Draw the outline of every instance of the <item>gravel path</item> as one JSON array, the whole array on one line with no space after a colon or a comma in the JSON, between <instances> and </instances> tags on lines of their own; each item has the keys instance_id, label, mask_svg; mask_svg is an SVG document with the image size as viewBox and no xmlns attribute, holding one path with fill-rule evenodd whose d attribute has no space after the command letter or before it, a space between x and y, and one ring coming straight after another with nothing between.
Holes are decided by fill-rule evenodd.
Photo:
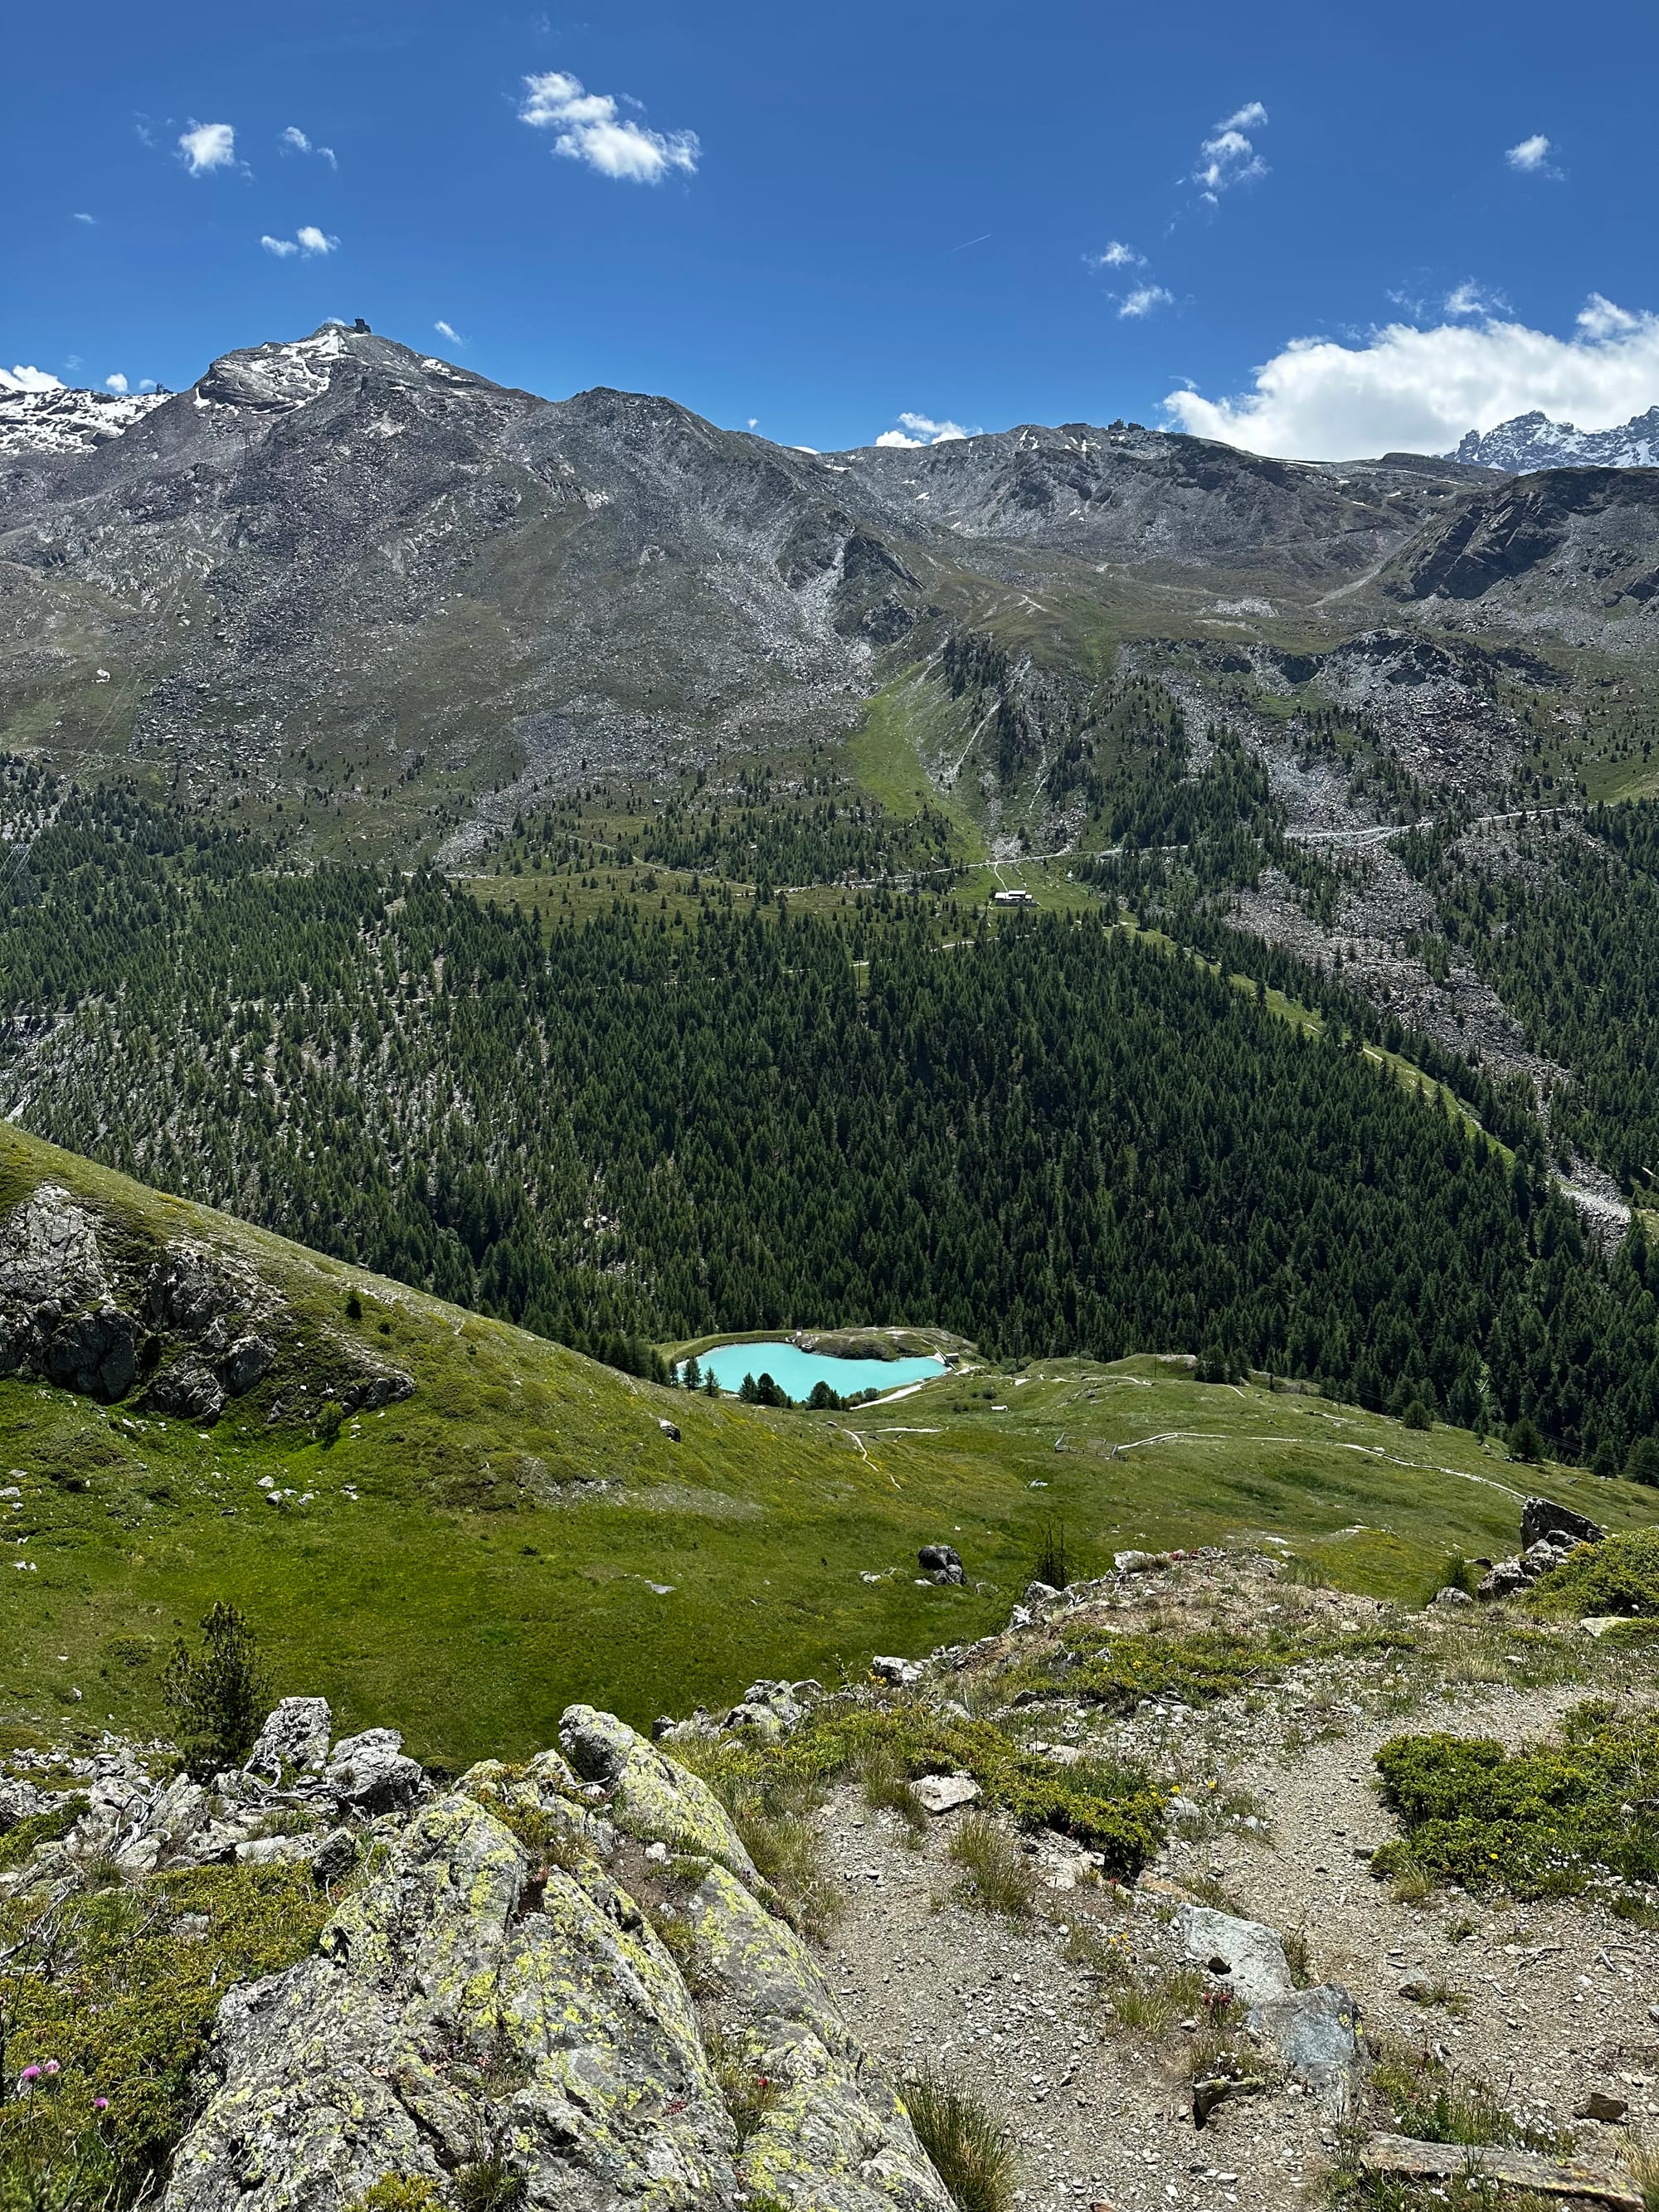
<instances>
[{"instance_id":1,"label":"gravel path","mask_svg":"<svg viewBox=\"0 0 1659 2212\"><path fill-rule=\"evenodd\" d=\"M1078 1863L1046 1844L1039 1861L1039 1917L1020 1924L958 1904L947 1842L963 1812L933 1820L919 1851L893 1814L869 1811L857 1790L838 1791L823 1814L830 1855L848 1905L827 1945L835 1981L855 2030L896 2075L932 2064L970 2087L1004 2119L1020 2148L1024 2204L1146 2212L1176 2205L1282 2212L1328 2166L1337 2136L1312 2098L1293 2087L1222 2105L1200 2134L1194 2128L1182 2036L1161 2047L1121 2027L1084 1972L1066 1962L1066 1930L1090 1914L1103 1933L1124 1932L1143 1957L1158 1950L1171 1882L1218 1881L1243 1911L1288 1934L1305 1930L1316 1978L1341 1981L1358 2001L1364 2027L1436 2049L1454 2069L1485 2069L1515 2110L1566 2126L1593 2089L1626 2097L1637 2118L1659 2132L1659 1938L1572 1899L1486 1905L1455 1892L1407 1906L1371 1879L1361 1858L1394 1832L1371 1788L1371 1752L1402 1723L1354 1718L1343 1734L1280 1751L1242 1742L1222 1786L1253 1791L1270 1826L1173 1843L1128 1910L1096 1885L1066 1889ZM1519 1742L1548 1732L1583 1690L1477 1691L1414 1724ZM1580 2123L1577 2138L1585 2156L1617 2164L1625 2130ZM1407 1980L1458 1993L1463 2009L1402 1997ZM1190 1717L1213 1751L1216 1730Z\"/></svg>"}]
</instances>

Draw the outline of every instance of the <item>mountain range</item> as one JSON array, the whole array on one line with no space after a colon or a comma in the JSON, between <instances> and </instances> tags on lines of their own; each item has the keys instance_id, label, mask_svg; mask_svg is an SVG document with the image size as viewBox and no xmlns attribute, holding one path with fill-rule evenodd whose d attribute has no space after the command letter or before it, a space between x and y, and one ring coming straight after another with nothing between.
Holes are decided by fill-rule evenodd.
<instances>
[{"instance_id":1,"label":"mountain range","mask_svg":"<svg viewBox=\"0 0 1659 2212\"><path fill-rule=\"evenodd\" d=\"M1516 473L1565 467L1650 468L1659 465L1659 404L1620 425L1600 431L1581 431L1570 422L1556 422L1538 410L1511 418L1483 434L1470 430L1449 457L1466 464Z\"/></svg>"}]
</instances>

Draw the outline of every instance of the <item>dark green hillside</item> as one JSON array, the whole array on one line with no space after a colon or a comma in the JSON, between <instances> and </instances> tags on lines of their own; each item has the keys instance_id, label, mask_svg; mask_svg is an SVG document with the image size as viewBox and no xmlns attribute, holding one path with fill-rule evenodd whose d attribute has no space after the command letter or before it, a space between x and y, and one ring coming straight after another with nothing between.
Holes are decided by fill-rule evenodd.
<instances>
[{"instance_id":1,"label":"dark green hillside","mask_svg":"<svg viewBox=\"0 0 1659 2212\"><path fill-rule=\"evenodd\" d=\"M13 1130L0 1130L0 1238L9 1237L15 1209L48 1184L90 1216L102 1245L141 1281L153 1262L186 1249L253 1276L278 1315L278 1368L210 1425L160 1414L138 1388L113 1406L33 1380L0 1378L0 1565L6 1610L0 1724L33 1731L164 1725L160 1675L173 1637L222 1597L247 1612L270 1657L275 1692L326 1692L347 1726L396 1721L423 1755L454 1764L544 1743L571 1698L594 1698L638 1722L733 1698L757 1675L860 1674L873 1652L916 1653L1000 1628L1057 1522L1075 1574L1101 1571L1115 1547L1279 1540L1339 1585L1419 1601L1443 1580L1448 1553L1496 1555L1514 1547L1525 1492L1568 1498L1618 1527L1646 1526L1659 1508L1655 1492L1554 1467L1519 1468L1463 1431L1412 1429L1298 1394L1196 1382L1185 1361L1034 1362L1017 1375L976 1360L899 1403L844 1416L767 1411L637 1382L546 1342L143 1187ZM321 1352L395 1364L414 1385L407 1399L332 1423L306 1413L293 1384ZM916 1547L943 1538L963 1553L970 1588L917 1584Z\"/></svg>"},{"instance_id":2,"label":"dark green hillside","mask_svg":"<svg viewBox=\"0 0 1659 2212\"><path fill-rule=\"evenodd\" d=\"M1333 1028L1310 1037L1194 962L1122 930L1059 918L943 945L934 909L920 900L848 910L845 922L707 910L691 928L621 908L587 927L544 929L538 912L483 907L441 879L332 869L288 878L160 814L72 800L35 850L34 887L0 940L0 1003L64 1017L13 1040L9 1084L18 1117L56 1140L545 1335L626 1361L629 1346L730 1328L930 1321L1013 1357L1179 1348L1310 1377L1372 1407L1423 1402L1467 1425L1529 1414L1570 1453L1617 1456L1659 1425L1659 1380L1640 1249L1604 1265L1541 1176L1409 1091Z\"/></svg>"}]
</instances>

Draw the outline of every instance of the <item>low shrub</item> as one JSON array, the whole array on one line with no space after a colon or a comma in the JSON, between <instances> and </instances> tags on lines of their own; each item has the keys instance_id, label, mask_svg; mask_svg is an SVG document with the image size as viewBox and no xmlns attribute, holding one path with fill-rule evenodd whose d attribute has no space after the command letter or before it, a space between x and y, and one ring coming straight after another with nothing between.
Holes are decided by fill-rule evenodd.
<instances>
[{"instance_id":1,"label":"low shrub","mask_svg":"<svg viewBox=\"0 0 1659 2212\"><path fill-rule=\"evenodd\" d=\"M744 1822L785 1810L799 1815L811 1811L830 1783L880 1766L888 1775L912 1781L931 1773L967 1772L978 1781L988 1804L1006 1809L1025 1827L1051 1826L1102 1854L1106 1875L1131 1880L1162 1845L1164 1826L1164 1800L1142 1768L1113 1759L1089 1757L1066 1766L1022 1750L1006 1731L989 1721L945 1716L918 1703L847 1699L822 1705L781 1745L675 1743L674 1755L694 1765L721 1796L752 1853L756 1846Z\"/></svg>"},{"instance_id":2,"label":"low shrub","mask_svg":"<svg viewBox=\"0 0 1659 2212\"><path fill-rule=\"evenodd\" d=\"M76 2159L99 2185L86 2201L112 2211L137 2202L160 2175L194 2112L194 2081L223 1992L231 1984L264 1976L290 1965L311 1948L331 1910L302 1868L211 1868L164 1874L130 1888L72 1896L47 1912L35 1912L17 1899L0 1907L0 2016L6 2022L6 2066L14 2081L31 2064L41 2067L40 2096L0 2102L0 2170L16 2162L27 2145L32 2162L67 2167Z\"/></svg>"},{"instance_id":3,"label":"low shrub","mask_svg":"<svg viewBox=\"0 0 1659 2212\"><path fill-rule=\"evenodd\" d=\"M1012 2138L973 2094L933 2075L909 2077L900 2084L900 2094L918 2138L960 2212L1012 2212L1018 2170Z\"/></svg>"},{"instance_id":4,"label":"low shrub","mask_svg":"<svg viewBox=\"0 0 1659 2212\"><path fill-rule=\"evenodd\" d=\"M1612 1534L1597 1545L1578 1547L1561 1565L1540 1578L1528 1595L1528 1605L1541 1613L1576 1616L1659 1617L1659 1528Z\"/></svg>"},{"instance_id":5,"label":"low shrub","mask_svg":"<svg viewBox=\"0 0 1659 2212\"><path fill-rule=\"evenodd\" d=\"M0 1872L9 1872L22 1867L40 1844L62 1839L88 1806L87 1796L78 1794L64 1796L58 1803L15 1824L0 1838Z\"/></svg>"},{"instance_id":6,"label":"low shrub","mask_svg":"<svg viewBox=\"0 0 1659 2212\"><path fill-rule=\"evenodd\" d=\"M1512 1753L1494 1741L1437 1734L1396 1736L1375 1754L1383 1797L1406 1832L1373 1856L1371 1870L1380 1877L1419 1875L1475 1890L1494 1888L1524 1897L1580 1891L1600 1869L1635 1884L1659 1881L1659 1825L1652 1808L1653 1777L1659 1771L1659 1723L1646 1717L1621 1721L1606 1704L1593 1701L1569 1717L1559 1743L1534 1745Z\"/></svg>"},{"instance_id":7,"label":"low shrub","mask_svg":"<svg viewBox=\"0 0 1659 2212\"><path fill-rule=\"evenodd\" d=\"M435 2183L428 2178L406 2174L386 2175L351 2202L345 2212L440 2212L441 2200Z\"/></svg>"},{"instance_id":8,"label":"low shrub","mask_svg":"<svg viewBox=\"0 0 1659 2212\"><path fill-rule=\"evenodd\" d=\"M1378 2052L1371 2077L1372 2092L1386 2106L1398 2130L1419 2142L1478 2147L1505 2146L1557 2157L1571 2152L1571 2136L1523 2120L1512 2112L1491 2080L1480 2071L1457 2072L1430 2051L1386 2043Z\"/></svg>"}]
</instances>

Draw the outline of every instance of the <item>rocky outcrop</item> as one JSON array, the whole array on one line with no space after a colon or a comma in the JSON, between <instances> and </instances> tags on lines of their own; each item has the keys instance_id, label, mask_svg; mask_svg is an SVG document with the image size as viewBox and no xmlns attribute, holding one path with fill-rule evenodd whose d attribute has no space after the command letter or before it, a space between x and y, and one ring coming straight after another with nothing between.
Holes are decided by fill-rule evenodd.
<instances>
[{"instance_id":1,"label":"rocky outcrop","mask_svg":"<svg viewBox=\"0 0 1659 2212\"><path fill-rule=\"evenodd\" d=\"M806 1946L763 1902L751 1861L712 1792L613 1717L581 1705L564 1715L562 1743L518 1771L489 1761L390 1830L385 1859L333 1914L314 1955L283 1974L231 1991L220 2012L210 2097L175 2158L166 2212L338 2211L391 2176L427 2180L449 2205L486 2169L512 2180L522 2205L588 2212L645 2201L668 2212L731 2212L762 2194L805 2212L950 2212L951 2202L892 2090L872 2070ZM316 1701L288 1700L261 1735L265 1754L315 1756Z\"/></svg>"},{"instance_id":2,"label":"rocky outcrop","mask_svg":"<svg viewBox=\"0 0 1659 2212\"><path fill-rule=\"evenodd\" d=\"M1606 1532L1589 1518L1546 1498L1528 1498L1523 1507L1522 1521L1522 1551L1519 1555L1498 1561L1480 1580L1477 1593L1482 1599L1495 1600L1520 1593L1563 1563L1581 1545L1600 1543Z\"/></svg>"}]
</instances>

